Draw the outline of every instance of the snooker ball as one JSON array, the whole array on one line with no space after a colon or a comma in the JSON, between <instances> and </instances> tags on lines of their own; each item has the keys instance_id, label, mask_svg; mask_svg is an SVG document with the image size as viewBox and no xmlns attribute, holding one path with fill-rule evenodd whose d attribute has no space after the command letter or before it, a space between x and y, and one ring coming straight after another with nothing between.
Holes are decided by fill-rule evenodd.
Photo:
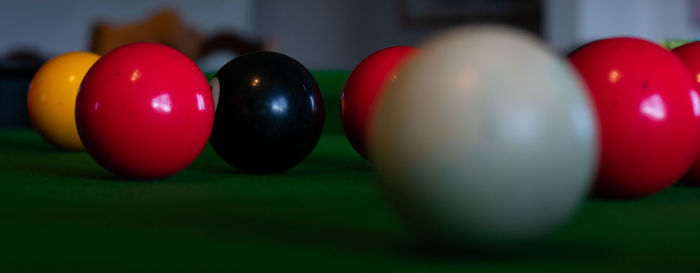
<instances>
[{"instance_id":1,"label":"snooker ball","mask_svg":"<svg viewBox=\"0 0 700 273\"><path fill-rule=\"evenodd\" d=\"M700 42L692 42L675 48L672 52L676 54L686 65L690 73L691 79L693 81L696 91L700 90ZM682 181L691 185L700 185L700 158L697 157L690 170L688 171ZM692 96L695 105L700 104L700 97L696 96Z\"/></svg>"},{"instance_id":2,"label":"snooker ball","mask_svg":"<svg viewBox=\"0 0 700 273\"><path fill-rule=\"evenodd\" d=\"M200 153L206 145L213 124L214 110L212 95L204 75L194 62L173 48L155 43L133 43L112 50L97 61L87 73L78 92L75 112L78 131L88 153L104 168L122 177L130 179L159 179L172 175L188 166Z\"/></svg>"},{"instance_id":3,"label":"snooker ball","mask_svg":"<svg viewBox=\"0 0 700 273\"><path fill-rule=\"evenodd\" d=\"M325 108L322 94L312 74L301 64L289 56L273 52L256 52L237 57L223 66L211 81L216 107L215 121L210 139L210 144L218 155L236 169L250 173L274 173L284 171L298 164L310 154L315 147L321 135L325 117Z\"/></svg>"},{"instance_id":4,"label":"snooker ball","mask_svg":"<svg viewBox=\"0 0 700 273\"><path fill-rule=\"evenodd\" d=\"M681 60L669 51L656 44L638 38L618 37L599 40L584 45L570 54L569 59L584 79L595 102L597 115L600 122L601 152L594 192L598 197L615 198L639 198L661 191L676 182L690 167L697 155L700 136L698 94L691 81L689 72Z\"/></svg>"},{"instance_id":5,"label":"snooker ball","mask_svg":"<svg viewBox=\"0 0 700 273\"><path fill-rule=\"evenodd\" d=\"M101 56L88 52L70 52L58 56L43 64L34 76L29 87L27 101L28 111L31 121L38 132L46 141L59 148L67 150L84 150L83 145L78 134L75 121L75 103L80 84L88 70Z\"/></svg>"},{"instance_id":6,"label":"snooker ball","mask_svg":"<svg viewBox=\"0 0 700 273\"><path fill-rule=\"evenodd\" d=\"M354 68L346 82L341 95L341 118L343 127L348 140L355 150L364 158L368 159L367 140L369 119L371 111L374 107L376 101L387 84L390 84L396 80L400 67L415 54L420 50L409 46L397 46L383 49L376 52L370 55Z\"/></svg>"},{"instance_id":7,"label":"snooker ball","mask_svg":"<svg viewBox=\"0 0 700 273\"><path fill-rule=\"evenodd\" d=\"M465 248L484 249L508 247L529 243L549 233L573 214L586 195L592 182L597 154L597 129L592 102L584 90L584 86L565 59L557 55L534 36L513 28L491 25L459 27L439 34L423 44L421 53L403 67L397 80L385 90L373 117L370 146L374 162L379 172L379 186L401 217L419 234L432 241Z\"/></svg>"}]
</instances>

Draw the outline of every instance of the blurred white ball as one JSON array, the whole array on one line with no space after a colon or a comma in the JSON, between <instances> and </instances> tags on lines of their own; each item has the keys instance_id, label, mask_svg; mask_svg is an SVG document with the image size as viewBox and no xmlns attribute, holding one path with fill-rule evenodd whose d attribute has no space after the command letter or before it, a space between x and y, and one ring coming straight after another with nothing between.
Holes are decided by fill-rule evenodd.
<instances>
[{"instance_id":1,"label":"blurred white ball","mask_svg":"<svg viewBox=\"0 0 700 273\"><path fill-rule=\"evenodd\" d=\"M424 52L404 67L395 83L389 86L375 112L369 149L381 177L380 184L390 200L409 224L427 237L446 243L477 248L509 246L534 240L553 230L574 213L586 195L593 180L598 152L597 127L593 105L578 77L564 58L551 51L535 37L521 31L501 26L484 25L462 27L441 33L423 45Z\"/></svg>"}]
</instances>

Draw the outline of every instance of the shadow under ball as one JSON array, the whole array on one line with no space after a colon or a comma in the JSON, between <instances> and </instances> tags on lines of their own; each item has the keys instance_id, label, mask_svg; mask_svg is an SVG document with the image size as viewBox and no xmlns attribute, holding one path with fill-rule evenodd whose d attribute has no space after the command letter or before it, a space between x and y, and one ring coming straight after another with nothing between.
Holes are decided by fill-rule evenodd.
<instances>
[{"instance_id":1,"label":"shadow under ball","mask_svg":"<svg viewBox=\"0 0 700 273\"><path fill-rule=\"evenodd\" d=\"M270 173L281 172L297 165L313 151L321 135L325 118L325 107L322 94L312 74L301 64L292 58L282 54L273 52L256 52L237 57L222 67L211 81L212 90L216 107L215 119L210 143L218 155L232 166L242 171L252 173Z\"/></svg>"}]
</instances>

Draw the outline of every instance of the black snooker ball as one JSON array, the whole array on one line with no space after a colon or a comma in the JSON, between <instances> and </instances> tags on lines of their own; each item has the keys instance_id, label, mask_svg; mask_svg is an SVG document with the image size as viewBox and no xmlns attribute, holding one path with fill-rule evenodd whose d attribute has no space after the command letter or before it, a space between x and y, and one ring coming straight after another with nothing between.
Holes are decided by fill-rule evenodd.
<instances>
[{"instance_id":1,"label":"black snooker ball","mask_svg":"<svg viewBox=\"0 0 700 273\"><path fill-rule=\"evenodd\" d=\"M256 52L237 57L223 66L211 81L212 90L215 102L215 118L210 140L211 145L218 155L235 168L247 173L276 173L292 168L306 158L314 149L321 135L325 118L325 107L322 94L312 74L300 63L288 56L273 52Z\"/></svg>"}]
</instances>

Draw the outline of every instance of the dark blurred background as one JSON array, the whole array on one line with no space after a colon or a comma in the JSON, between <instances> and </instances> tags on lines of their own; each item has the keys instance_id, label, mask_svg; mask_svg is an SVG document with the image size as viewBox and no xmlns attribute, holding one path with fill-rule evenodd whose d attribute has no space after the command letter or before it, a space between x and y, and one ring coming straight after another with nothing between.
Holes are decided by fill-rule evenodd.
<instances>
[{"instance_id":1,"label":"dark blurred background","mask_svg":"<svg viewBox=\"0 0 700 273\"><path fill-rule=\"evenodd\" d=\"M17 115L23 111L22 102L27 83L40 63L51 57L69 51L90 50L102 53L121 43L138 40L151 40L172 45L195 59L205 72L214 71L234 56L248 51L265 49L279 51L295 58L311 69L351 69L370 53L382 48L397 45L417 45L432 33L451 26L473 22L499 22L518 26L539 35L556 50L565 53L586 41L616 35L633 35L657 41L667 38L692 38L700 36L700 0L658 0L386 0L382 1L368 0L165 0L93 0L27 0L22 1L0 1L0 128L27 127L26 116Z\"/></svg>"},{"instance_id":2,"label":"dark blurred background","mask_svg":"<svg viewBox=\"0 0 700 273\"><path fill-rule=\"evenodd\" d=\"M177 10L184 22L206 36L225 31L231 31L247 37L274 42L278 50L293 56L311 68L335 68L350 69L368 54L380 48L398 44L415 44L434 31L450 25L473 21L507 21L539 32L548 43L560 50L566 50L582 42L612 35L633 35L655 40L672 37L694 37L700 35L699 12L695 4L696 0L618 0L614 1L600 0L510 0L336 0L332 1L316 0L151 0L97 0L93 1L75 0L0 1L0 56L19 49L33 49L49 56L73 50L88 50L91 42L91 33L95 23L99 21L121 24L144 20L166 6Z\"/></svg>"}]
</instances>

